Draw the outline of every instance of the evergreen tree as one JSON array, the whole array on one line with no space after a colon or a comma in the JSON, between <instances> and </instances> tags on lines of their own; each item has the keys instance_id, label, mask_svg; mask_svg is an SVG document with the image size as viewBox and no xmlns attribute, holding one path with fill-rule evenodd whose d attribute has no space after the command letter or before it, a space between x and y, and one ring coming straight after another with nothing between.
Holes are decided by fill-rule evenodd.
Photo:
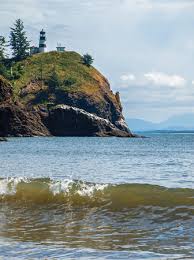
<instances>
[{"instance_id":1,"label":"evergreen tree","mask_svg":"<svg viewBox=\"0 0 194 260\"><path fill-rule=\"evenodd\" d=\"M0 75L4 76L6 78L8 77L8 73L5 62L6 57L6 53L5 53L7 45L6 42L5 37L1 36L0 37Z\"/></svg>"},{"instance_id":2,"label":"evergreen tree","mask_svg":"<svg viewBox=\"0 0 194 260\"><path fill-rule=\"evenodd\" d=\"M13 28L11 28L10 37L10 44L12 51L13 56L16 61L19 61L24 59L28 56L29 52L29 49L30 45L28 39L27 41L26 33L24 30L24 26L22 21L21 19L17 19L15 23Z\"/></svg>"},{"instance_id":3,"label":"evergreen tree","mask_svg":"<svg viewBox=\"0 0 194 260\"><path fill-rule=\"evenodd\" d=\"M64 83L64 85L68 87L72 86L76 83L76 79L75 79L71 77L70 77L66 79L65 79L63 83Z\"/></svg>"},{"instance_id":4,"label":"evergreen tree","mask_svg":"<svg viewBox=\"0 0 194 260\"><path fill-rule=\"evenodd\" d=\"M6 56L5 51L7 46L5 38L6 37L0 36L0 62L2 62L5 58Z\"/></svg>"},{"instance_id":5,"label":"evergreen tree","mask_svg":"<svg viewBox=\"0 0 194 260\"><path fill-rule=\"evenodd\" d=\"M52 71L52 73L48 81L48 85L50 90L53 92L57 89L55 88L59 88L61 84L59 77L55 69Z\"/></svg>"},{"instance_id":6,"label":"evergreen tree","mask_svg":"<svg viewBox=\"0 0 194 260\"><path fill-rule=\"evenodd\" d=\"M83 55L82 59L82 63L87 66L90 67L92 64L94 60L91 55L87 54Z\"/></svg>"},{"instance_id":7,"label":"evergreen tree","mask_svg":"<svg viewBox=\"0 0 194 260\"><path fill-rule=\"evenodd\" d=\"M0 75L4 76L6 79L8 75L6 74L8 74L7 71L7 70L4 64L0 62Z\"/></svg>"}]
</instances>

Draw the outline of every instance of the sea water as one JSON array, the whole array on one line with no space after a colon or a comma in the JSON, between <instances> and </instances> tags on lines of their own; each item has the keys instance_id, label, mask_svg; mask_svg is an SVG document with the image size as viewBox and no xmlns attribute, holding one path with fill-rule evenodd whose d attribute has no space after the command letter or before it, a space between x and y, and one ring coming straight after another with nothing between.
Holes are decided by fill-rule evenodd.
<instances>
[{"instance_id":1,"label":"sea water","mask_svg":"<svg viewBox=\"0 0 194 260\"><path fill-rule=\"evenodd\" d=\"M148 138L131 139L121 138L10 138L8 142L0 143L0 259L194 259L194 134L163 134L153 133L147 134Z\"/></svg>"}]
</instances>

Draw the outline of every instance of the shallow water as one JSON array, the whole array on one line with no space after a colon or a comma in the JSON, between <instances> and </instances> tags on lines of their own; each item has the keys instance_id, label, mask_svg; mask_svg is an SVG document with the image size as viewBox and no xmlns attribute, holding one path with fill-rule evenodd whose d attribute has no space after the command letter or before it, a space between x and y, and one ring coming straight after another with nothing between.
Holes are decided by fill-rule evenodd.
<instances>
[{"instance_id":1,"label":"shallow water","mask_svg":"<svg viewBox=\"0 0 194 260\"><path fill-rule=\"evenodd\" d=\"M0 143L0 259L158 259L194 259L194 162L193 158L194 150L194 134L150 134L150 138L142 139L96 138L11 138L8 143Z\"/></svg>"}]
</instances>

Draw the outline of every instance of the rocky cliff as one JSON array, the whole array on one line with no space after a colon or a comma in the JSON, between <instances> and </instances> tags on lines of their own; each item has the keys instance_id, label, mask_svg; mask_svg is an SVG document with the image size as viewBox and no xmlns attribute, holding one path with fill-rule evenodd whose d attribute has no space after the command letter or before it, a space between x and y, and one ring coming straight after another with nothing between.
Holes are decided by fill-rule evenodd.
<instances>
[{"instance_id":1,"label":"rocky cliff","mask_svg":"<svg viewBox=\"0 0 194 260\"><path fill-rule=\"evenodd\" d=\"M56 53L58 52L51 52L49 53L37 54L21 62L15 64L13 68L13 73L18 76L10 83L0 76L0 136L47 136L51 135L62 136L110 136L133 137L125 122L122 112L122 108L119 93L114 94L111 90L107 79L98 71L93 67L88 67L82 64L80 55L74 52ZM53 72L57 81L57 86L52 87L51 83Z\"/></svg>"}]
</instances>

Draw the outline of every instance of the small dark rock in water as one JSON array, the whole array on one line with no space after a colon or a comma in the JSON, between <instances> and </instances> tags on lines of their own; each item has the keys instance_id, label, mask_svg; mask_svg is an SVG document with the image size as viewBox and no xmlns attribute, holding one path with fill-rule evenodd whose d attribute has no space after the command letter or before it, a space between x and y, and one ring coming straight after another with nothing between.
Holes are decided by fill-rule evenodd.
<instances>
[{"instance_id":1,"label":"small dark rock in water","mask_svg":"<svg viewBox=\"0 0 194 260\"><path fill-rule=\"evenodd\" d=\"M4 137L0 137L0 142L6 141L8 140Z\"/></svg>"}]
</instances>

